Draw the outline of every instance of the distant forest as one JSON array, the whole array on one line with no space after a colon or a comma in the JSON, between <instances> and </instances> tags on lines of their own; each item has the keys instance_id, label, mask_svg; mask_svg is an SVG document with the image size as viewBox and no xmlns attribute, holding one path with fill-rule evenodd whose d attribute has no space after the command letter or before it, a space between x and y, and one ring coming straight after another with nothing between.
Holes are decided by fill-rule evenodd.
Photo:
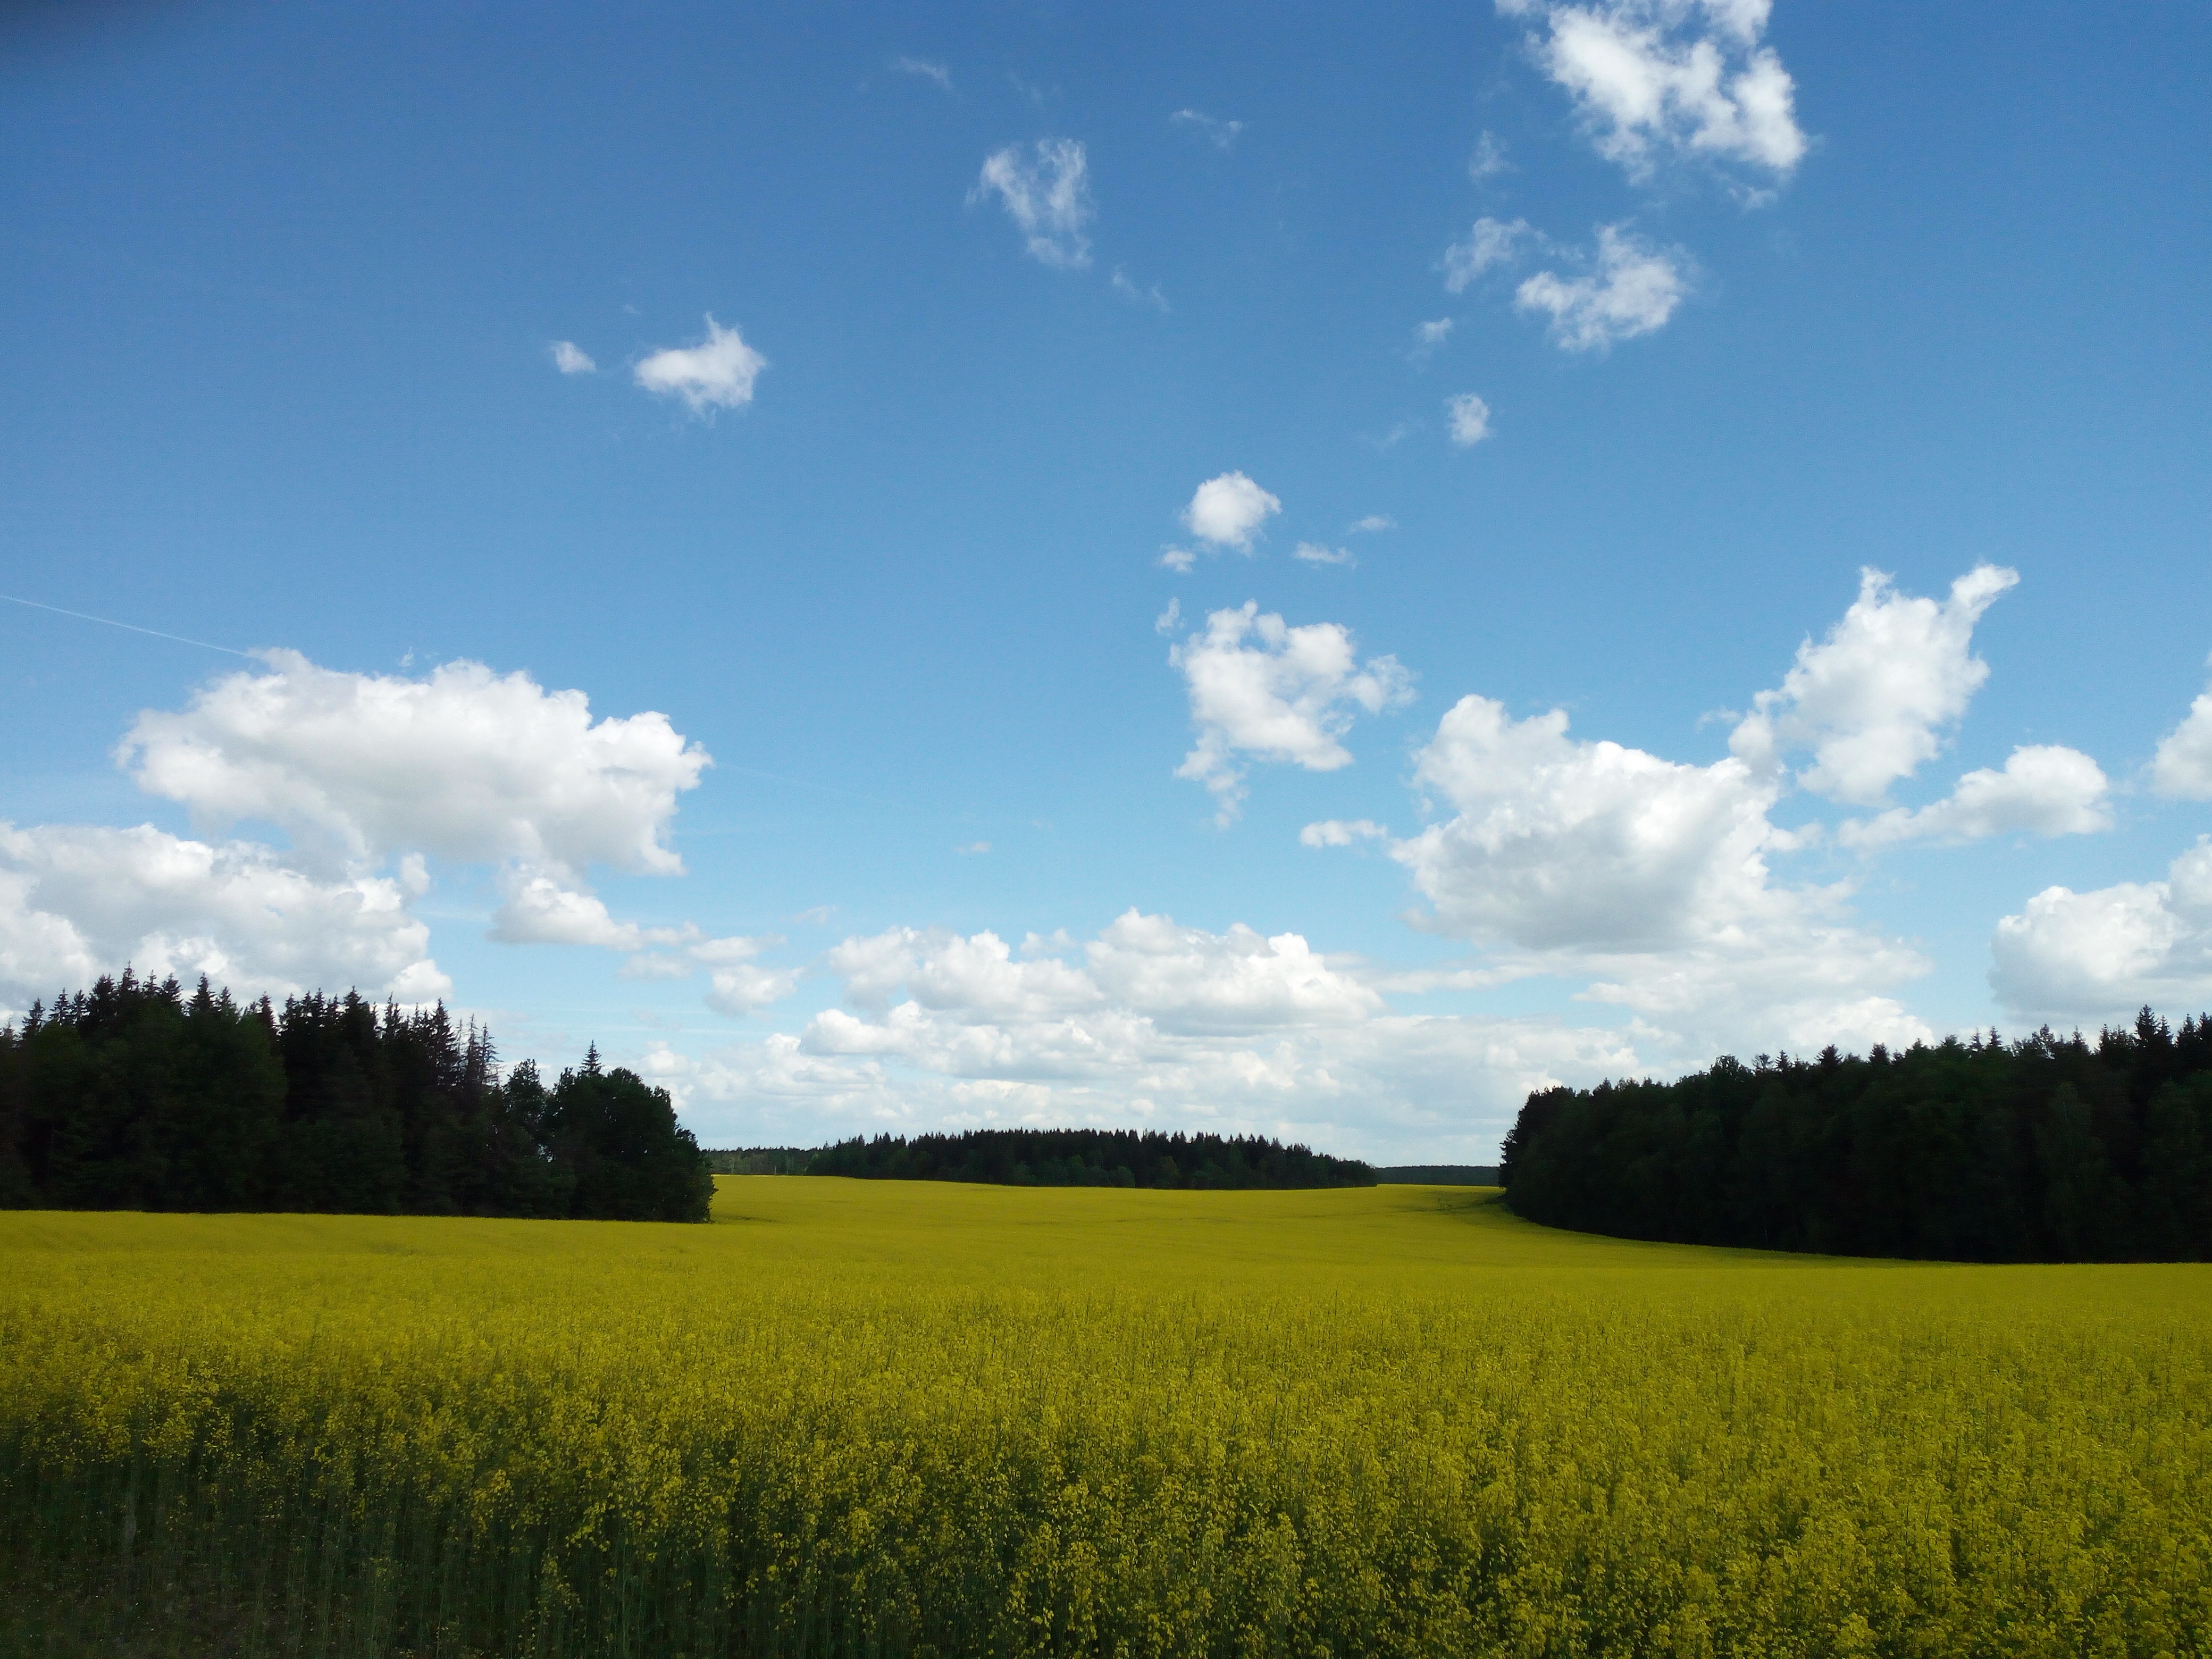
<instances>
[{"instance_id":1,"label":"distant forest","mask_svg":"<svg viewBox=\"0 0 2212 1659\"><path fill-rule=\"evenodd\" d=\"M1512 1209L1540 1223L1628 1237L1838 1254L1986 1261L2212 1261L2212 1015L2184 1020L2178 1031L2146 1008L2131 1028L2104 1030L2094 1042L2044 1030L2008 1044L1995 1034L1845 1058L1831 1047L1814 1060L1760 1056L1753 1067L1729 1058L1674 1083L1625 1082L1532 1093L1504 1143L1502 1176Z\"/></svg>"},{"instance_id":2,"label":"distant forest","mask_svg":"<svg viewBox=\"0 0 2212 1659\"><path fill-rule=\"evenodd\" d=\"M0 1027L0 1206L178 1211L296 1211L705 1221L713 1179L692 1136L678 1125L669 1096L625 1069L603 1069L595 1048L549 1088L531 1061L501 1071L487 1030L457 1028L445 1009L380 1008L352 994L241 1003L202 982L187 996L175 981L138 980L130 973L32 1009L20 1026Z\"/></svg>"},{"instance_id":3,"label":"distant forest","mask_svg":"<svg viewBox=\"0 0 2212 1659\"><path fill-rule=\"evenodd\" d=\"M1097 1186L1200 1188L1304 1188L1373 1185L1376 1173L1366 1164L1262 1138L1119 1131L1006 1129L844 1141L814 1152L803 1172L813 1175L1042 1186Z\"/></svg>"}]
</instances>

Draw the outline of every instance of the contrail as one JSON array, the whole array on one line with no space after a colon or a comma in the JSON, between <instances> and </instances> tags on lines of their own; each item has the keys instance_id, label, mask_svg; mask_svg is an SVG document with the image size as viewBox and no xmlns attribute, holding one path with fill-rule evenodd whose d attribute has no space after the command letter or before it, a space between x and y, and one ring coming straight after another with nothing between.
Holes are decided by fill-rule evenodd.
<instances>
[{"instance_id":1,"label":"contrail","mask_svg":"<svg viewBox=\"0 0 2212 1659\"><path fill-rule=\"evenodd\" d=\"M77 619L83 620L251 659L252 653L228 647L146 628L116 620L75 611L6 594L0 594L1 600Z\"/></svg>"}]
</instances>

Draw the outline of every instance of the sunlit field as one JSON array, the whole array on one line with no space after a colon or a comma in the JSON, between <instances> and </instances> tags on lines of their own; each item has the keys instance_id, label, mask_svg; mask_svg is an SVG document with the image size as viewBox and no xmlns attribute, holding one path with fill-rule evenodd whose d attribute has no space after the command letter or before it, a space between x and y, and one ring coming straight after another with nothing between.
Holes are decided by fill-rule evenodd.
<instances>
[{"instance_id":1,"label":"sunlit field","mask_svg":"<svg viewBox=\"0 0 2212 1659\"><path fill-rule=\"evenodd\" d=\"M0 1214L0 1445L5 1651L465 1655L948 1654L2205 1654L2212 1644L2212 1267L1977 1267L1838 1261L1623 1243L1535 1229L1465 1189L1207 1193L723 1177L713 1225L279 1216Z\"/></svg>"}]
</instances>

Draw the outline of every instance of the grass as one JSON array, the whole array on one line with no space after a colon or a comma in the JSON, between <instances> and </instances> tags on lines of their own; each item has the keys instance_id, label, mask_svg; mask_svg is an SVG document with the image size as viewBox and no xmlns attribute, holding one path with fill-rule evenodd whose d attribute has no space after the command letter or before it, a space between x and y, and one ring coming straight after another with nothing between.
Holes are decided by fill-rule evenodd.
<instances>
[{"instance_id":1,"label":"grass","mask_svg":"<svg viewBox=\"0 0 2212 1659\"><path fill-rule=\"evenodd\" d=\"M1637 1243L1535 1229L1465 1188L1241 1193L1015 1188L724 1176L712 1226L275 1216L0 1214L0 1651L53 1655L1327 1654L2212 1654L2212 1268L2189 1266L1976 1267L1834 1261Z\"/></svg>"}]
</instances>

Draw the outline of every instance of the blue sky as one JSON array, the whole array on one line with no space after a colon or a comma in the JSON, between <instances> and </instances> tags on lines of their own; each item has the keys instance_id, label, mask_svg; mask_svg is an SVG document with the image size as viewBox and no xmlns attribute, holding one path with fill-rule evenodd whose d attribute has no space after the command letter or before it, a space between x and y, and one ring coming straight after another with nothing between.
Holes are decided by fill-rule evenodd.
<instances>
[{"instance_id":1,"label":"blue sky","mask_svg":"<svg viewBox=\"0 0 2212 1659\"><path fill-rule=\"evenodd\" d=\"M1258 1130L1385 1158L1486 1157L1527 1088L1746 1055L2212 1002L2212 611L2208 569L2206 9L1842 6L1737 0L1517 0L1446 8L483 8L192 5L13 12L0 37L0 290L11 325L0 429L0 1011L127 962L269 992L350 984L483 1015L509 1055L563 1063L590 1041L670 1086L711 1144L1019 1121Z\"/></svg>"}]
</instances>

